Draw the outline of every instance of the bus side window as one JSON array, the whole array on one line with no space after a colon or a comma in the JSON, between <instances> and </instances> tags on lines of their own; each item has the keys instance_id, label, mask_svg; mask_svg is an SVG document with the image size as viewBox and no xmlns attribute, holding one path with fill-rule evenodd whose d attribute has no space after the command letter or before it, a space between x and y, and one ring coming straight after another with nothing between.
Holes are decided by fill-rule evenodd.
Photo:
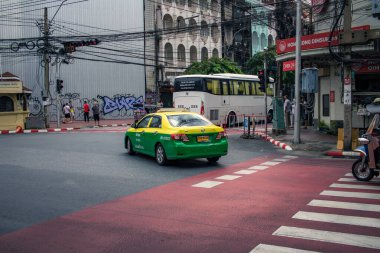
<instances>
[{"instance_id":1,"label":"bus side window","mask_svg":"<svg viewBox=\"0 0 380 253\"><path fill-rule=\"evenodd\" d=\"M228 86L228 82L226 81L221 81L222 87L222 95L229 95Z\"/></svg>"},{"instance_id":2,"label":"bus side window","mask_svg":"<svg viewBox=\"0 0 380 253\"><path fill-rule=\"evenodd\" d=\"M263 93L259 88L260 84L257 82L255 82L256 89L257 93L255 94L260 95L264 95L264 91Z\"/></svg>"},{"instance_id":3,"label":"bus side window","mask_svg":"<svg viewBox=\"0 0 380 253\"><path fill-rule=\"evenodd\" d=\"M241 95L245 95L246 93L245 92L244 83L241 81L239 81L238 84L238 94Z\"/></svg>"},{"instance_id":4,"label":"bus side window","mask_svg":"<svg viewBox=\"0 0 380 253\"><path fill-rule=\"evenodd\" d=\"M250 89L251 83L247 81L245 81L244 85L245 83L245 94L247 95L251 95L251 87Z\"/></svg>"},{"instance_id":5,"label":"bus side window","mask_svg":"<svg viewBox=\"0 0 380 253\"><path fill-rule=\"evenodd\" d=\"M231 94L232 95L239 95L239 85L238 81L235 80L230 83L232 83L230 91L232 91Z\"/></svg>"},{"instance_id":6,"label":"bus side window","mask_svg":"<svg viewBox=\"0 0 380 253\"><path fill-rule=\"evenodd\" d=\"M256 88L256 86L257 82L253 82L251 83L252 93L250 94L254 95L257 95Z\"/></svg>"},{"instance_id":7,"label":"bus side window","mask_svg":"<svg viewBox=\"0 0 380 253\"><path fill-rule=\"evenodd\" d=\"M206 86L207 92L212 94L213 93L212 80L208 79L206 81Z\"/></svg>"},{"instance_id":8,"label":"bus side window","mask_svg":"<svg viewBox=\"0 0 380 253\"><path fill-rule=\"evenodd\" d=\"M219 81L217 80L207 79L206 84L207 82L207 92L215 95L220 95L221 91L220 93L220 88Z\"/></svg>"}]
</instances>

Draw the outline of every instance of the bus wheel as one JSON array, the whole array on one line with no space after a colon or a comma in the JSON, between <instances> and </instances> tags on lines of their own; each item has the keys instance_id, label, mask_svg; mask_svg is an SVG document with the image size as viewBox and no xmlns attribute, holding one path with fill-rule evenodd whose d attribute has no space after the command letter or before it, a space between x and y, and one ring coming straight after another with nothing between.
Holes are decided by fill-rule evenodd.
<instances>
[{"instance_id":1,"label":"bus wheel","mask_svg":"<svg viewBox=\"0 0 380 253\"><path fill-rule=\"evenodd\" d=\"M236 122L236 114L234 112L230 112L228 115L227 121L227 125L228 127L232 127L235 126Z\"/></svg>"}]
</instances>

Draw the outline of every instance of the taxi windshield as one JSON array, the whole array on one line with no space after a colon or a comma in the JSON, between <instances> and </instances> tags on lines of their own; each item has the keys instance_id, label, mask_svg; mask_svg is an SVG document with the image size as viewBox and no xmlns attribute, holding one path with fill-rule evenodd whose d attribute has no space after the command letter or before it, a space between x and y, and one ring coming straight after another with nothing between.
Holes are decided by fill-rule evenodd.
<instances>
[{"instance_id":1,"label":"taxi windshield","mask_svg":"<svg viewBox=\"0 0 380 253\"><path fill-rule=\"evenodd\" d=\"M194 126L207 126L212 124L211 122L199 115L193 114L179 114L177 115L168 115L167 117L170 124L174 127Z\"/></svg>"}]
</instances>

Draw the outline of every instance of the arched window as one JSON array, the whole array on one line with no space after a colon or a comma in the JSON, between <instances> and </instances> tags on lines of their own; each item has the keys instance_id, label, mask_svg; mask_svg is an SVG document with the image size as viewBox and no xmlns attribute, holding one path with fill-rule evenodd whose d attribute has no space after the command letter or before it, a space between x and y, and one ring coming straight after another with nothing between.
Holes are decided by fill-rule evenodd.
<instances>
[{"instance_id":1,"label":"arched window","mask_svg":"<svg viewBox=\"0 0 380 253\"><path fill-rule=\"evenodd\" d=\"M220 3L219 5L218 0L212 0L211 3L211 10L214 16L215 14L215 16L218 15L220 8Z\"/></svg>"},{"instance_id":2,"label":"arched window","mask_svg":"<svg viewBox=\"0 0 380 253\"><path fill-rule=\"evenodd\" d=\"M180 15L177 19L177 28L180 33L180 34L184 34L185 30L186 31L185 27L186 29L186 24L185 19L181 16Z\"/></svg>"},{"instance_id":3,"label":"arched window","mask_svg":"<svg viewBox=\"0 0 380 253\"><path fill-rule=\"evenodd\" d=\"M197 23L195 19L193 18L192 17L189 21L189 32L193 40L195 40L197 37Z\"/></svg>"},{"instance_id":4,"label":"arched window","mask_svg":"<svg viewBox=\"0 0 380 253\"><path fill-rule=\"evenodd\" d=\"M165 46L165 61L166 65L171 64L173 64L173 47L170 43L166 43Z\"/></svg>"},{"instance_id":5,"label":"arched window","mask_svg":"<svg viewBox=\"0 0 380 253\"><path fill-rule=\"evenodd\" d=\"M208 49L205 47L203 47L201 51L201 61L204 61L208 59Z\"/></svg>"},{"instance_id":6,"label":"arched window","mask_svg":"<svg viewBox=\"0 0 380 253\"><path fill-rule=\"evenodd\" d=\"M253 51L257 52L256 51L258 50L259 44L259 40L258 35L256 31L255 30L252 34L252 45Z\"/></svg>"},{"instance_id":7,"label":"arched window","mask_svg":"<svg viewBox=\"0 0 380 253\"><path fill-rule=\"evenodd\" d=\"M164 27L162 28L167 29L172 29L173 27L173 20L171 16L172 15L167 14L166 13L163 19L163 25Z\"/></svg>"},{"instance_id":8,"label":"arched window","mask_svg":"<svg viewBox=\"0 0 380 253\"><path fill-rule=\"evenodd\" d=\"M208 10L208 0L199 0L200 9L206 11L204 10Z\"/></svg>"},{"instance_id":9,"label":"arched window","mask_svg":"<svg viewBox=\"0 0 380 253\"><path fill-rule=\"evenodd\" d=\"M211 36L214 43L217 43L219 41L220 35L219 29L217 24L215 23L214 22L211 26Z\"/></svg>"},{"instance_id":10,"label":"arched window","mask_svg":"<svg viewBox=\"0 0 380 253\"><path fill-rule=\"evenodd\" d=\"M178 65L183 66L186 64L186 59L185 48L183 44L180 44L177 49L177 55Z\"/></svg>"},{"instance_id":11,"label":"arched window","mask_svg":"<svg viewBox=\"0 0 380 253\"><path fill-rule=\"evenodd\" d=\"M6 96L0 96L0 112L13 112L14 110L14 105L13 101L10 97Z\"/></svg>"},{"instance_id":12,"label":"arched window","mask_svg":"<svg viewBox=\"0 0 380 253\"><path fill-rule=\"evenodd\" d=\"M264 33L262 33L260 37L261 45L261 47L262 49L267 46L267 44L266 37Z\"/></svg>"},{"instance_id":13,"label":"arched window","mask_svg":"<svg viewBox=\"0 0 380 253\"><path fill-rule=\"evenodd\" d=\"M273 40L273 36L270 34L268 37L268 45L269 47L273 45L274 41Z\"/></svg>"},{"instance_id":14,"label":"arched window","mask_svg":"<svg viewBox=\"0 0 380 253\"><path fill-rule=\"evenodd\" d=\"M219 58L219 54L218 49L214 48L212 52L212 57L215 58Z\"/></svg>"},{"instance_id":15,"label":"arched window","mask_svg":"<svg viewBox=\"0 0 380 253\"><path fill-rule=\"evenodd\" d=\"M195 46L191 46L190 49L190 63L197 62L198 58L197 60L197 48Z\"/></svg>"},{"instance_id":16,"label":"arched window","mask_svg":"<svg viewBox=\"0 0 380 253\"><path fill-rule=\"evenodd\" d=\"M207 39L209 35L209 29L208 25L206 21L202 21L201 24L201 26L200 35L203 40L207 40Z\"/></svg>"}]
</instances>

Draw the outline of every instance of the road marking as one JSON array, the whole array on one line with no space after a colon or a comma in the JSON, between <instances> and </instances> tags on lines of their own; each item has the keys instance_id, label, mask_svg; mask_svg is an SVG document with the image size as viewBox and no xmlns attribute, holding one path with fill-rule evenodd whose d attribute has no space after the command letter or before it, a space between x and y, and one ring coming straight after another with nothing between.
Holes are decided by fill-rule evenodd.
<instances>
[{"instance_id":1,"label":"road marking","mask_svg":"<svg viewBox=\"0 0 380 253\"><path fill-rule=\"evenodd\" d=\"M241 170L233 173L238 174L242 174L246 175L256 173L254 172L258 172L254 170Z\"/></svg>"},{"instance_id":2,"label":"road marking","mask_svg":"<svg viewBox=\"0 0 380 253\"><path fill-rule=\"evenodd\" d=\"M269 161L267 162L261 163L261 165L266 166L272 166L280 164L282 162L273 162Z\"/></svg>"},{"instance_id":3,"label":"road marking","mask_svg":"<svg viewBox=\"0 0 380 253\"><path fill-rule=\"evenodd\" d=\"M251 251L248 253L319 253L321 252L303 250L292 248L278 246L272 245L263 244L259 244Z\"/></svg>"},{"instance_id":4,"label":"road marking","mask_svg":"<svg viewBox=\"0 0 380 253\"><path fill-rule=\"evenodd\" d=\"M287 156L283 156L283 158L288 159L294 159L299 157L297 156L285 155Z\"/></svg>"},{"instance_id":5,"label":"road marking","mask_svg":"<svg viewBox=\"0 0 380 253\"><path fill-rule=\"evenodd\" d=\"M376 183L380 183L380 180L363 181L358 181L357 179L353 178L341 178L337 181L344 182L360 183L369 183L371 184Z\"/></svg>"},{"instance_id":6,"label":"road marking","mask_svg":"<svg viewBox=\"0 0 380 253\"><path fill-rule=\"evenodd\" d=\"M223 175L225 176L221 176L214 179L225 180L234 180L241 177L242 176L232 175Z\"/></svg>"},{"instance_id":7,"label":"road marking","mask_svg":"<svg viewBox=\"0 0 380 253\"><path fill-rule=\"evenodd\" d=\"M335 184L331 184L330 187L335 188L343 188L354 189L358 189L375 190L380 190L380 187L378 186L362 185L354 184L356 185L348 184L343 184L333 183Z\"/></svg>"},{"instance_id":8,"label":"road marking","mask_svg":"<svg viewBox=\"0 0 380 253\"><path fill-rule=\"evenodd\" d=\"M223 182L213 181L204 181L202 182L197 184L191 185L194 187L207 188L211 188L221 184L223 184Z\"/></svg>"},{"instance_id":9,"label":"road marking","mask_svg":"<svg viewBox=\"0 0 380 253\"><path fill-rule=\"evenodd\" d=\"M370 227L376 228L380 228L380 219L363 217L342 215L330 214L322 213L310 212L298 211L292 218L296 219L312 221L325 222L340 224L341 224Z\"/></svg>"},{"instance_id":10,"label":"road marking","mask_svg":"<svg viewBox=\"0 0 380 253\"><path fill-rule=\"evenodd\" d=\"M357 203L347 202L332 201L324 200L313 200L307 204L310 206L315 206L331 208L349 209L352 210L369 211L376 212L380 212L380 205L370 204Z\"/></svg>"},{"instance_id":11,"label":"road marking","mask_svg":"<svg viewBox=\"0 0 380 253\"><path fill-rule=\"evenodd\" d=\"M277 159L273 159L272 161L277 162L286 162L290 160L290 159L276 158Z\"/></svg>"},{"instance_id":12,"label":"road marking","mask_svg":"<svg viewBox=\"0 0 380 253\"><path fill-rule=\"evenodd\" d=\"M352 173L349 173L345 174L345 176L352 177L353 176Z\"/></svg>"},{"instance_id":13,"label":"road marking","mask_svg":"<svg viewBox=\"0 0 380 253\"><path fill-rule=\"evenodd\" d=\"M270 167L266 166L257 165L255 166L249 167L248 170L264 170Z\"/></svg>"},{"instance_id":14,"label":"road marking","mask_svg":"<svg viewBox=\"0 0 380 253\"><path fill-rule=\"evenodd\" d=\"M332 196L343 197L361 198L372 199L380 199L380 194L367 193L355 192L336 191L323 191L319 194L322 195Z\"/></svg>"},{"instance_id":15,"label":"road marking","mask_svg":"<svg viewBox=\"0 0 380 253\"><path fill-rule=\"evenodd\" d=\"M362 247L377 249L380 249L380 237L360 235L358 234L354 234L335 232L311 229L292 227L282 226L276 230L273 234L274 235L295 238L333 243Z\"/></svg>"}]
</instances>

